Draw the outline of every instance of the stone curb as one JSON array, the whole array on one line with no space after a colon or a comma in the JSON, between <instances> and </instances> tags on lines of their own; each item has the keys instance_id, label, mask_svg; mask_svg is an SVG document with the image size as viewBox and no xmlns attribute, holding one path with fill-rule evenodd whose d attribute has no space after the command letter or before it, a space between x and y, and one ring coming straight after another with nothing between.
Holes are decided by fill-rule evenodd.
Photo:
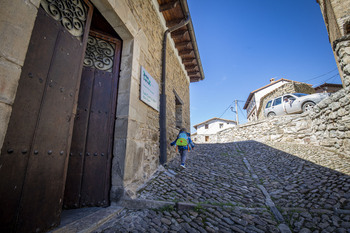
<instances>
[{"instance_id":1,"label":"stone curb","mask_svg":"<svg viewBox=\"0 0 350 233\"><path fill-rule=\"evenodd\" d=\"M197 203L181 202L161 201L142 199L125 199L118 202L118 206L122 206L127 209L156 209L168 207L172 207L177 209L178 210L192 210L196 208L214 208L212 209L224 208L225 204L224 206L218 205L207 204ZM264 210L267 208L254 208L246 207L232 206L226 205L233 208L236 208L242 210L251 210L255 209Z\"/></svg>"},{"instance_id":2,"label":"stone curb","mask_svg":"<svg viewBox=\"0 0 350 233\"><path fill-rule=\"evenodd\" d=\"M157 201L153 200L137 199L124 199L120 201L117 204L124 207L124 208L131 209L155 209L167 207L176 207L176 203L175 202L167 201Z\"/></svg>"},{"instance_id":3,"label":"stone curb","mask_svg":"<svg viewBox=\"0 0 350 233\"><path fill-rule=\"evenodd\" d=\"M142 199L125 199L118 202L118 205L125 207L123 208L132 209L157 209L162 208L171 207L175 208L179 210L189 210L194 209L199 206L199 204L194 203L182 202L161 201L150 200ZM201 204L200 203L200 207L207 208L214 208L218 206L206 204Z\"/></svg>"},{"instance_id":4,"label":"stone curb","mask_svg":"<svg viewBox=\"0 0 350 233\"><path fill-rule=\"evenodd\" d=\"M79 219L67 225L49 232L51 233L88 233L92 232L109 220L120 213L123 209L123 207L117 206L111 206L97 211L81 219Z\"/></svg>"}]
</instances>

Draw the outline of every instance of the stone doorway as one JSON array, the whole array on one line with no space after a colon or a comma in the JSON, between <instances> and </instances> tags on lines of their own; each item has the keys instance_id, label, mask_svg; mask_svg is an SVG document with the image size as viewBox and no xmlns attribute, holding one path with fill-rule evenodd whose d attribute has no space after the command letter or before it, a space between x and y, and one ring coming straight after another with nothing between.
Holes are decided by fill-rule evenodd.
<instances>
[{"instance_id":1,"label":"stone doorway","mask_svg":"<svg viewBox=\"0 0 350 233\"><path fill-rule=\"evenodd\" d=\"M94 9L88 41L85 55L78 101L77 113L75 118L71 148L69 155L69 161L64 200L64 208L79 208L87 206L108 206L110 202L111 165L113 152L113 139L116 111L120 61L122 41L98 10Z\"/></svg>"}]
</instances>

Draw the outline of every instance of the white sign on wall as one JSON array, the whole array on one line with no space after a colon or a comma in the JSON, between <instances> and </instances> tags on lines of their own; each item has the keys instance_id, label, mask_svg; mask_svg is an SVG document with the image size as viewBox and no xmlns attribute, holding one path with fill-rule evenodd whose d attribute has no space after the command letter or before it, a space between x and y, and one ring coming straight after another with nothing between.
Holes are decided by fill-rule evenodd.
<instances>
[{"instance_id":1,"label":"white sign on wall","mask_svg":"<svg viewBox=\"0 0 350 233\"><path fill-rule=\"evenodd\" d=\"M141 67L141 79L140 83L141 83L140 95L140 99L148 105L155 109L155 110L159 111L159 102L160 104L159 97L159 85L142 66Z\"/></svg>"}]
</instances>

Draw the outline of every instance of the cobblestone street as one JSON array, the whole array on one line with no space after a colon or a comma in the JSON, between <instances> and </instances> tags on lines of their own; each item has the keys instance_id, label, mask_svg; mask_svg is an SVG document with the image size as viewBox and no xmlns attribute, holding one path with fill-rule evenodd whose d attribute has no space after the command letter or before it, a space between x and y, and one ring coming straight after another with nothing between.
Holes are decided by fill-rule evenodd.
<instances>
[{"instance_id":1,"label":"cobblestone street","mask_svg":"<svg viewBox=\"0 0 350 233\"><path fill-rule=\"evenodd\" d=\"M157 172L153 177L137 194L138 199L186 203L177 207L170 206L154 209L130 209L126 208L118 215L100 227L96 232L304 232L350 232L350 160L313 146L305 145L272 144L268 145L252 141L231 143L196 145L195 150L189 153L185 169L180 169L179 156L169 163L165 170Z\"/></svg>"}]
</instances>

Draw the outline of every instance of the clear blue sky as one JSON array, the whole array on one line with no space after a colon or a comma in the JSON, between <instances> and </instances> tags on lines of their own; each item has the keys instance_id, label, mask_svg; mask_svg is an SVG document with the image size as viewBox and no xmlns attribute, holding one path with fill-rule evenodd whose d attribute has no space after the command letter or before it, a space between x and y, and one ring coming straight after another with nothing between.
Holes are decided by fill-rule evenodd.
<instances>
[{"instance_id":1,"label":"clear blue sky","mask_svg":"<svg viewBox=\"0 0 350 233\"><path fill-rule=\"evenodd\" d=\"M190 84L191 118L191 131L195 132L194 125L214 117L235 120L235 115L230 109L226 110L235 99L243 101L238 103L242 110L238 110L240 123L246 122L246 111L242 109L250 92L268 84L271 78L278 79L282 78L309 83L315 86L325 82L332 83L341 83L330 43L319 5L313 0L252 0L248 1L230 0L187 0L189 6L205 77L205 80Z\"/></svg>"}]
</instances>

